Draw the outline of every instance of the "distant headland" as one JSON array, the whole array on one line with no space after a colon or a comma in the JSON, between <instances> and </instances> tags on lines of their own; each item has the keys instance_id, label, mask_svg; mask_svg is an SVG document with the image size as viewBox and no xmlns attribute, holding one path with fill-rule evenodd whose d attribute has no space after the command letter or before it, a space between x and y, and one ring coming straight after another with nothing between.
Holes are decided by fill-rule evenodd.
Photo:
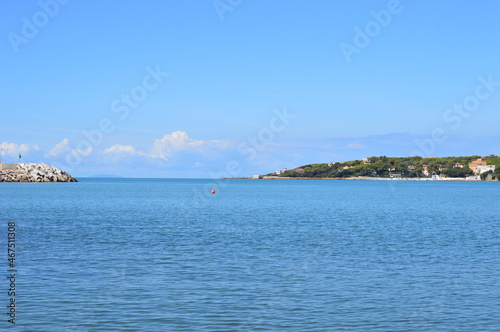
<instances>
[{"instance_id":1,"label":"distant headland","mask_svg":"<svg viewBox=\"0 0 500 332\"><path fill-rule=\"evenodd\" d=\"M446 181L475 180L500 181L500 157L495 155L484 157L477 156L453 157L431 157L425 158L417 156L413 157L370 157L359 160L304 165L293 169L285 169L264 175L255 175L250 178L259 179L306 179L361 180L365 179L374 180L442 180Z\"/></svg>"},{"instance_id":2,"label":"distant headland","mask_svg":"<svg viewBox=\"0 0 500 332\"><path fill-rule=\"evenodd\" d=\"M78 182L77 180L67 173L55 167L42 163L17 163L15 164L1 164L0 177L0 182Z\"/></svg>"}]
</instances>

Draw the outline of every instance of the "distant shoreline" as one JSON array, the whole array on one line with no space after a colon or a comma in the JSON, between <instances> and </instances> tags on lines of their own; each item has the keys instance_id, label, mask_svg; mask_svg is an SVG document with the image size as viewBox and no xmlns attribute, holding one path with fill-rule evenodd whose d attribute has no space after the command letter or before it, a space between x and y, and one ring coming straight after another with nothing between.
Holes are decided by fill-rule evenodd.
<instances>
[{"instance_id":1,"label":"distant shoreline","mask_svg":"<svg viewBox=\"0 0 500 332\"><path fill-rule=\"evenodd\" d=\"M305 177L289 177L267 176L263 176L262 178L244 177L240 177L222 178L225 179L234 179L257 180L353 180L384 181L467 181L471 182L482 181L479 179L453 178L391 178L369 177L360 177L338 178L327 178Z\"/></svg>"}]
</instances>

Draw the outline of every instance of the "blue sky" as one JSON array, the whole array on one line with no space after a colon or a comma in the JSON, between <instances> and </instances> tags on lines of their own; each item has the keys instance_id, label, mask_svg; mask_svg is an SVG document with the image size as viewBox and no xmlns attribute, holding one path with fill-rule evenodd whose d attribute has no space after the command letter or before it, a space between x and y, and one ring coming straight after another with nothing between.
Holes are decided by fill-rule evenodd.
<instances>
[{"instance_id":1,"label":"blue sky","mask_svg":"<svg viewBox=\"0 0 500 332\"><path fill-rule=\"evenodd\" d=\"M399 156L415 155L430 156L500 154L500 84L499 3L493 0L477 2L427 1L267 1L263 0L133 1L110 2L67 0L15 1L2 1L0 13L0 142L4 149L3 162L15 162L20 152L25 162L44 162L58 166L77 176L101 174L160 177L209 177L215 174L242 176L268 172L318 162L342 161L376 155Z\"/></svg>"}]
</instances>

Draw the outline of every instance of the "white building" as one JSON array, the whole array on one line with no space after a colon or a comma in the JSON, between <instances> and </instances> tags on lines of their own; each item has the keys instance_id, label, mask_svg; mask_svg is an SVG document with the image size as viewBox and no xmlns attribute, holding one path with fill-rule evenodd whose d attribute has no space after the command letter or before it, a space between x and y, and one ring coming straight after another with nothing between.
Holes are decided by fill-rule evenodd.
<instances>
[{"instance_id":1,"label":"white building","mask_svg":"<svg viewBox=\"0 0 500 332\"><path fill-rule=\"evenodd\" d=\"M476 170L476 174L481 174L485 172L491 171L494 172L495 170L495 165L477 165Z\"/></svg>"},{"instance_id":2,"label":"white building","mask_svg":"<svg viewBox=\"0 0 500 332\"><path fill-rule=\"evenodd\" d=\"M390 178L401 178L402 174L401 172L390 172L389 174Z\"/></svg>"}]
</instances>

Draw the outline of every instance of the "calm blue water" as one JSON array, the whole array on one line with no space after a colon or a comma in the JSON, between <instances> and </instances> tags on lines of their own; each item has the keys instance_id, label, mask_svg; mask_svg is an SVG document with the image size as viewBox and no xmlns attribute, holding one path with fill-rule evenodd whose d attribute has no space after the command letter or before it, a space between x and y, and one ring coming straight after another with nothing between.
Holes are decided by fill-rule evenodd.
<instances>
[{"instance_id":1,"label":"calm blue water","mask_svg":"<svg viewBox=\"0 0 500 332\"><path fill-rule=\"evenodd\" d=\"M7 221L17 222L17 330L28 331L318 331L417 330L492 331L500 328L500 182L476 182L227 180L214 184L213 180L147 179L83 179L78 183L48 184L0 183L2 247L6 247ZM2 277L0 304L4 309L7 304L7 281ZM1 272L7 270L7 253L0 257ZM3 313L0 329L10 327ZM213 186L219 190L215 195L206 194Z\"/></svg>"}]
</instances>

